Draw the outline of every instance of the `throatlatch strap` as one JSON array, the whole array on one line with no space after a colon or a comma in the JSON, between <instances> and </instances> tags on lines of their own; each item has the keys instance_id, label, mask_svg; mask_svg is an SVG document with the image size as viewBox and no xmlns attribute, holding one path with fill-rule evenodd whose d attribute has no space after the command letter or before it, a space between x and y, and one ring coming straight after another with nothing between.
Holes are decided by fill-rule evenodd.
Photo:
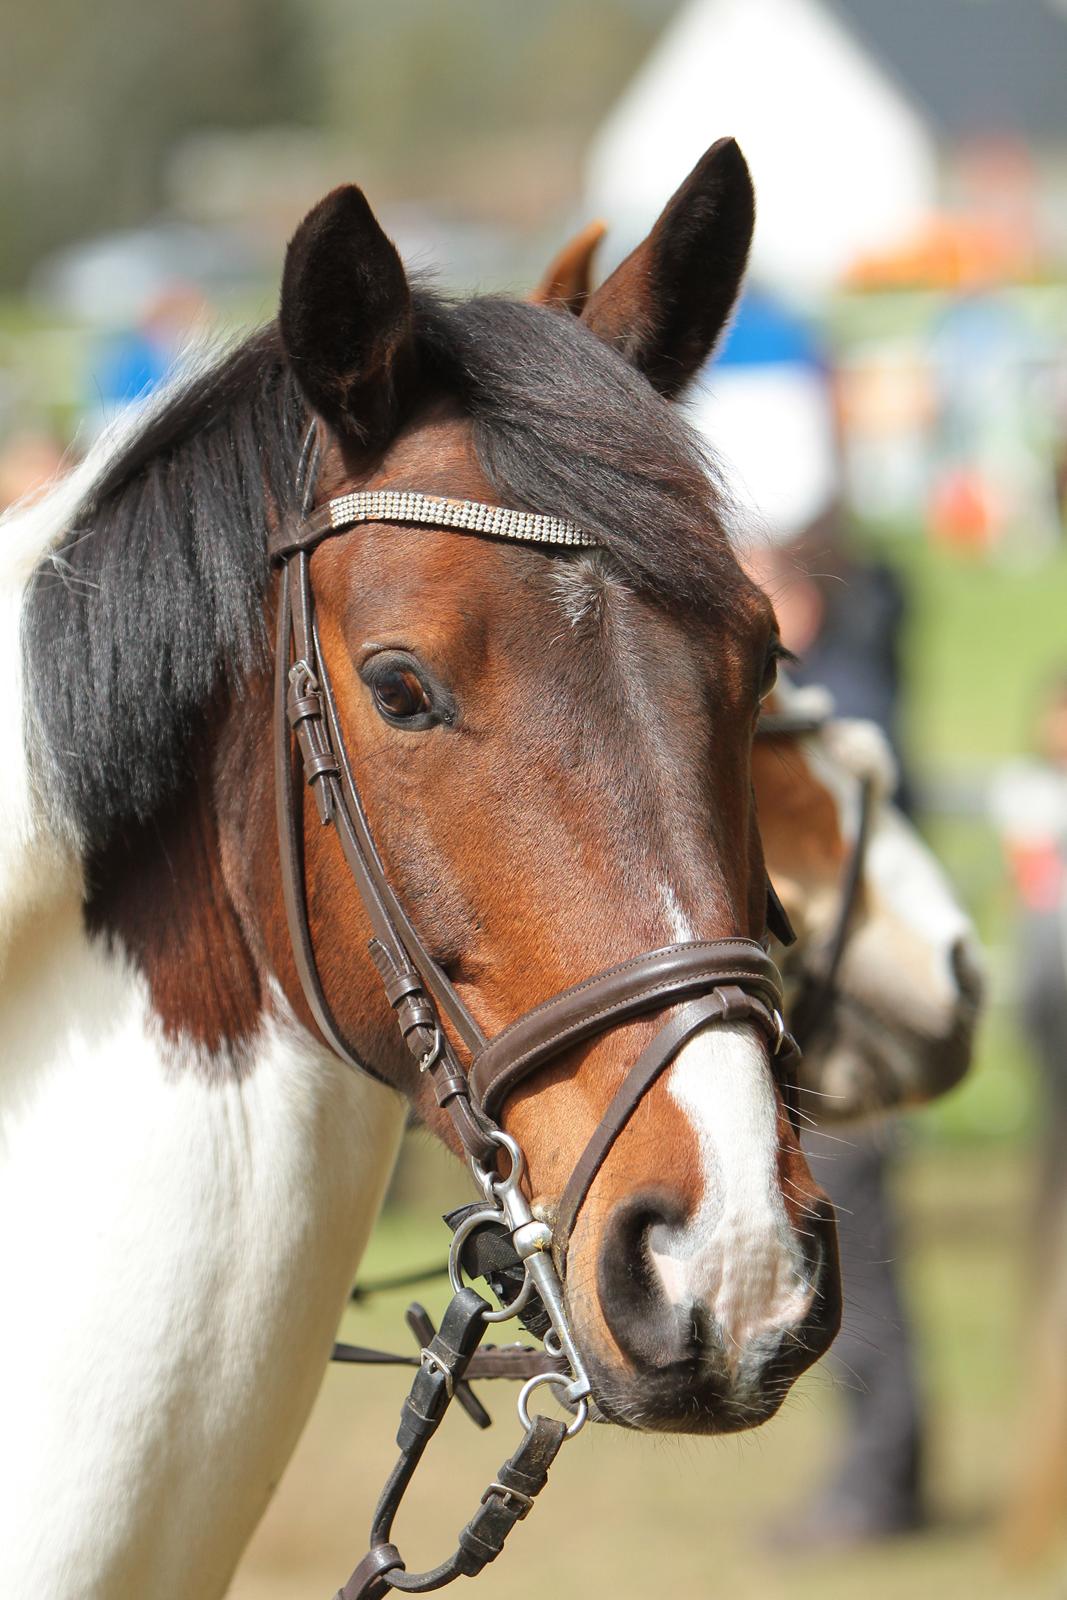
<instances>
[{"instance_id":1,"label":"throatlatch strap","mask_svg":"<svg viewBox=\"0 0 1067 1600\"><path fill-rule=\"evenodd\" d=\"M837 991L839 974L857 908L876 800L876 786L873 778L869 775L861 779L859 813L856 833L843 876L837 920L821 963L817 967L810 964L791 1012L792 1030L801 1050L806 1049L828 1023Z\"/></svg>"},{"instance_id":2,"label":"throatlatch strap","mask_svg":"<svg viewBox=\"0 0 1067 1600\"><path fill-rule=\"evenodd\" d=\"M279 594L275 670L274 754L275 764L275 799L282 886L292 949L300 983L318 1029L329 1047L344 1061L382 1082L387 1081L357 1054L344 1037L333 1016L323 989L312 944L305 892L302 808L295 803L302 789L294 771L294 757L287 706L289 690L290 644L292 626L291 571L288 564L282 569Z\"/></svg>"}]
</instances>

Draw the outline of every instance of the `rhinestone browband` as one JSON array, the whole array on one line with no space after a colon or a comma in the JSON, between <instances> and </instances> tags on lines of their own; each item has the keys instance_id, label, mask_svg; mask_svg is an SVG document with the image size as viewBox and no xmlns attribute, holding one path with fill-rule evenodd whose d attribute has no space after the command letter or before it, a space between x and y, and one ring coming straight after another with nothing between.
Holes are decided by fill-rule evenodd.
<instances>
[{"instance_id":1,"label":"rhinestone browband","mask_svg":"<svg viewBox=\"0 0 1067 1600\"><path fill-rule=\"evenodd\" d=\"M420 524L470 531L498 539L583 547L596 547L598 541L569 521L551 515L509 509L478 502L431 496L411 491L379 490L348 493L328 501L331 528L336 531L360 522L379 521Z\"/></svg>"}]
</instances>

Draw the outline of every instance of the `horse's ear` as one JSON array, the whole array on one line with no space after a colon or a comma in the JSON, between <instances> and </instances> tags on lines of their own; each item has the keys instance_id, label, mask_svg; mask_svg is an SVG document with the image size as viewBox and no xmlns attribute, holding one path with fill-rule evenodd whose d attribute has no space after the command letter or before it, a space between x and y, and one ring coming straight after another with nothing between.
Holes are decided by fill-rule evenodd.
<instances>
[{"instance_id":1,"label":"horse's ear","mask_svg":"<svg viewBox=\"0 0 1067 1600\"><path fill-rule=\"evenodd\" d=\"M369 445L384 443L394 429L404 383L414 367L413 316L410 289L399 254L383 232L361 190L352 185L334 189L303 220L289 244L284 267L279 323L283 344L292 369L310 405L338 435Z\"/></svg>"},{"instance_id":2,"label":"horse's ear","mask_svg":"<svg viewBox=\"0 0 1067 1600\"><path fill-rule=\"evenodd\" d=\"M754 192L747 165L735 140L722 139L713 144L664 209L649 235L588 300L582 319L600 337L620 351L664 396L675 397L696 374L722 332L741 287L754 224Z\"/></svg>"},{"instance_id":3,"label":"horse's ear","mask_svg":"<svg viewBox=\"0 0 1067 1600\"><path fill-rule=\"evenodd\" d=\"M562 248L550 263L537 287L530 297L531 301L565 310L577 315L581 312L590 294L593 259L606 231L606 225L601 221L591 223Z\"/></svg>"}]
</instances>

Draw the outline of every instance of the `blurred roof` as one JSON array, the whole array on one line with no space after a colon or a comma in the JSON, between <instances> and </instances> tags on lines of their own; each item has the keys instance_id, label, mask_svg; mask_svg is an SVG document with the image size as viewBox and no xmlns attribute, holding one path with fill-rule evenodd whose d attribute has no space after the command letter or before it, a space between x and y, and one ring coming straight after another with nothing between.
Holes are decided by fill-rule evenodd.
<instances>
[{"instance_id":1,"label":"blurred roof","mask_svg":"<svg viewBox=\"0 0 1067 1600\"><path fill-rule=\"evenodd\" d=\"M942 135L951 139L970 136L1013 134L1040 142L1067 142L1067 4L1062 0L822 0L874 54Z\"/></svg>"}]
</instances>

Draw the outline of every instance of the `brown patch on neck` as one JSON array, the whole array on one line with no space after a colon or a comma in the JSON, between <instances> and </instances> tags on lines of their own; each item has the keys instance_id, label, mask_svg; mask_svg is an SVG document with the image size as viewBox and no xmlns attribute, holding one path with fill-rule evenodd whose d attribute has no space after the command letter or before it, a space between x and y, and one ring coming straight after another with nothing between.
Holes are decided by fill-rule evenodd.
<instances>
[{"instance_id":1,"label":"brown patch on neck","mask_svg":"<svg viewBox=\"0 0 1067 1600\"><path fill-rule=\"evenodd\" d=\"M247 1047L258 1028L263 1007L262 983L224 882L220 858L219 831L210 784L193 780L147 823L132 826L88 863L89 891L85 907L86 928L122 951L146 979L153 1008L169 1041L187 1045L239 1072L247 1069Z\"/></svg>"}]
</instances>

